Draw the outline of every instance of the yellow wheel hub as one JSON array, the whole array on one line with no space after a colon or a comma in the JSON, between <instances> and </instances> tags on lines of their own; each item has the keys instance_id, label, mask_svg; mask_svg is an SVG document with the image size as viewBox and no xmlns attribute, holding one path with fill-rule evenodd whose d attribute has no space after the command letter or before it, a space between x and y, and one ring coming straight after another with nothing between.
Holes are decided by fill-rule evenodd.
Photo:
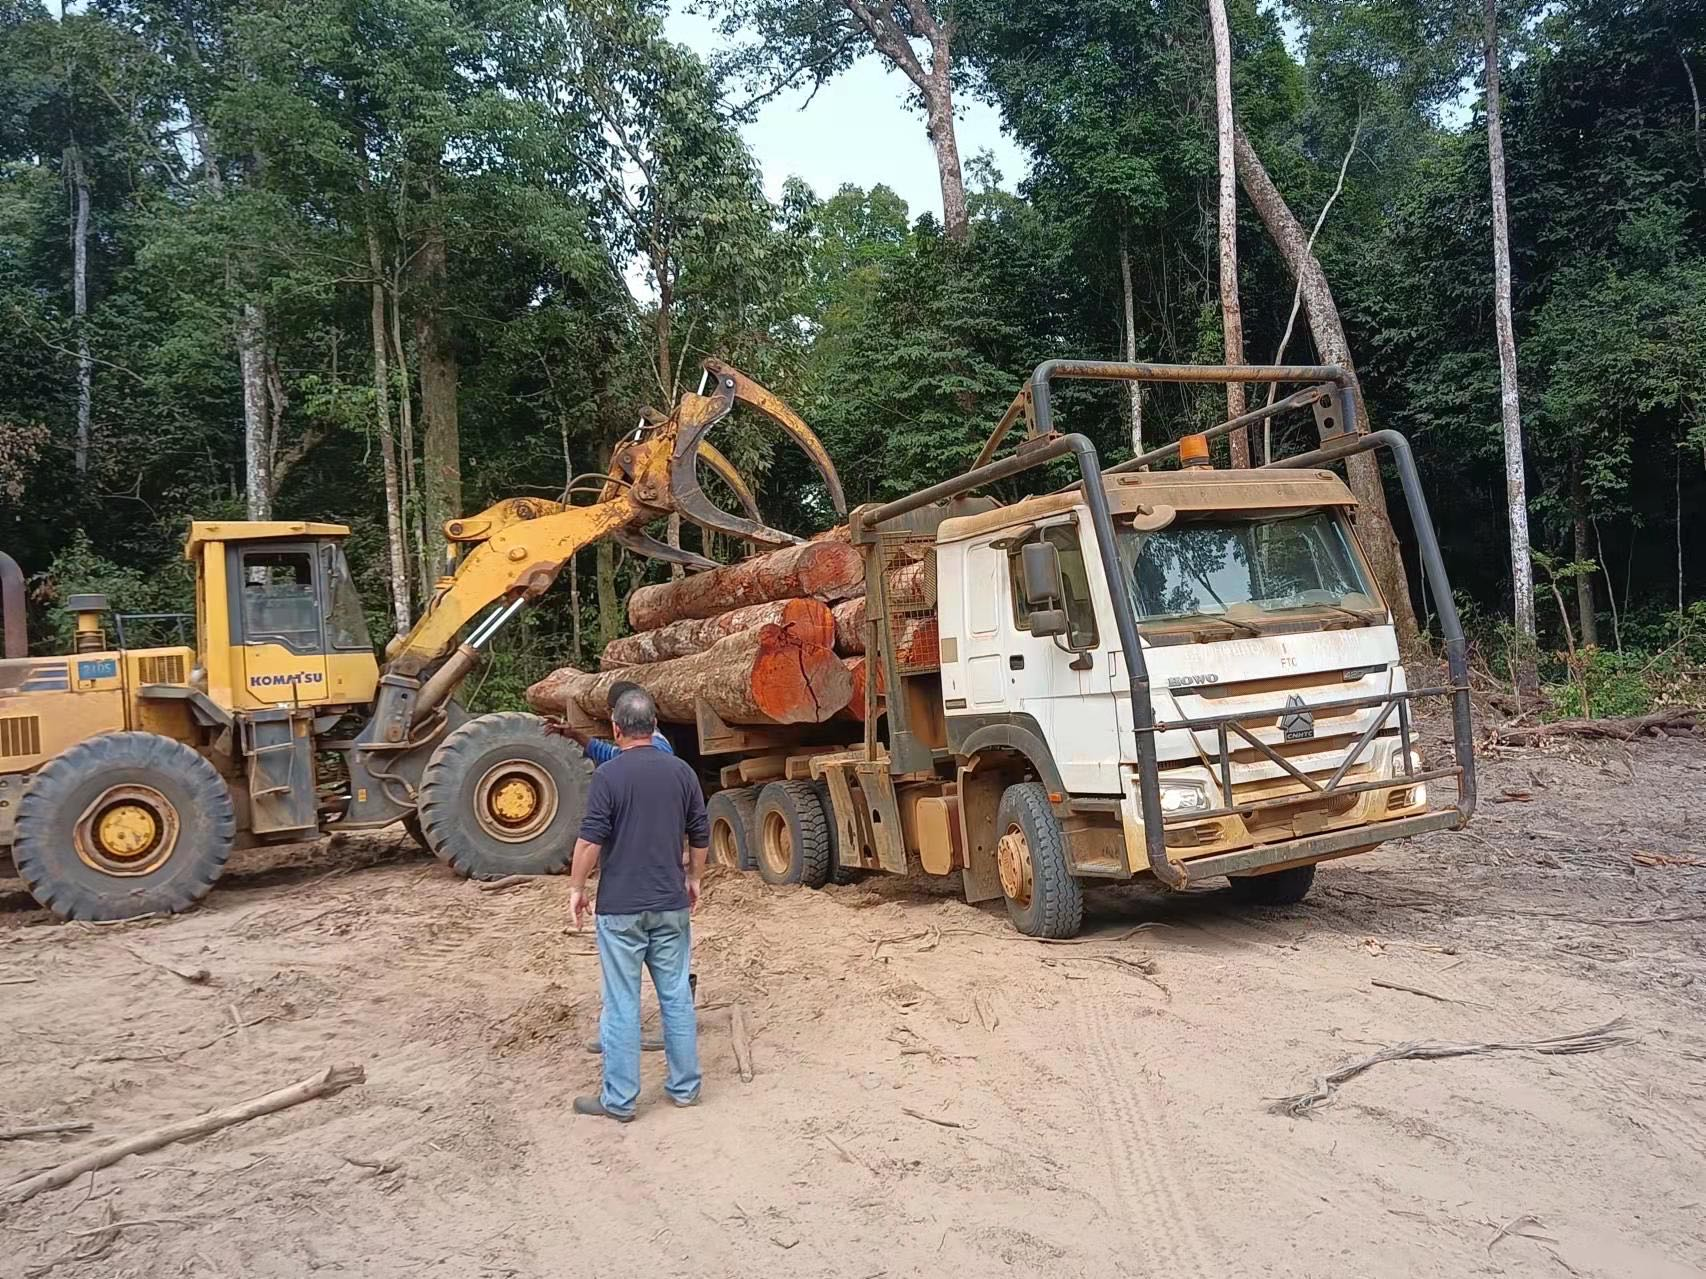
<instances>
[{"instance_id":1,"label":"yellow wheel hub","mask_svg":"<svg viewBox=\"0 0 1706 1279\"><path fill-rule=\"evenodd\" d=\"M1001 886L1007 898L1022 907L1027 906L1031 899L1033 883L1032 863L1027 841L1023 833L1017 826L1012 826L1000 839L997 846L997 860Z\"/></svg>"},{"instance_id":2,"label":"yellow wheel hub","mask_svg":"<svg viewBox=\"0 0 1706 1279\"><path fill-rule=\"evenodd\" d=\"M180 829L177 809L158 789L138 784L125 784L107 788L82 812L73 830L73 842L78 857L91 868L113 876L142 876L157 870L172 856Z\"/></svg>"},{"instance_id":3,"label":"yellow wheel hub","mask_svg":"<svg viewBox=\"0 0 1706 1279\"><path fill-rule=\"evenodd\" d=\"M558 810L558 791L552 776L542 765L526 759L509 759L489 767L475 786L474 815L483 832L502 842L524 843L538 836L549 827Z\"/></svg>"},{"instance_id":4,"label":"yellow wheel hub","mask_svg":"<svg viewBox=\"0 0 1706 1279\"><path fill-rule=\"evenodd\" d=\"M491 798L491 804L494 815L501 821L512 824L526 821L538 809L539 797L531 782L523 778L511 778L494 789Z\"/></svg>"}]
</instances>

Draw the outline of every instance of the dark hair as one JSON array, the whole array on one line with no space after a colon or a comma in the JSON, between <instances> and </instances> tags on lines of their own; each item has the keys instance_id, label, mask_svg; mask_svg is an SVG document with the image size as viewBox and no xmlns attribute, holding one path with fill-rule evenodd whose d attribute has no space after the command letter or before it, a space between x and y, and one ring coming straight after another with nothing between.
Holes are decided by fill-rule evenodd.
<instances>
[{"instance_id":1,"label":"dark hair","mask_svg":"<svg viewBox=\"0 0 1706 1279\"><path fill-rule=\"evenodd\" d=\"M637 685L629 685L628 690L619 697L611 712L613 727L618 735L630 739L650 737L657 729L657 708L651 695Z\"/></svg>"},{"instance_id":2,"label":"dark hair","mask_svg":"<svg viewBox=\"0 0 1706 1279\"><path fill-rule=\"evenodd\" d=\"M635 691L644 691L641 686L631 681L619 680L613 683L607 694L607 710L614 711L618 702L625 694Z\"/></svg>"}]
</instances>

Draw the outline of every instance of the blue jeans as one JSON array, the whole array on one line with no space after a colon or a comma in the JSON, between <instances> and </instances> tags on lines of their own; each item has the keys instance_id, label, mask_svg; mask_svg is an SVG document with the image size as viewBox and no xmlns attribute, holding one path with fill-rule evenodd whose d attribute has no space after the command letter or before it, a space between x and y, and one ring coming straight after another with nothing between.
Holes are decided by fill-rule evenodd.
<instances>
[{"instance_id":1,"label":"blue jeans","mask_svg":"<svg viewBox=\"0 0 1706 1279\"><path fill-rule=\"evenodd\" d=\"M690 984L690 911L678 910L621 915L596 914L596 938L601 964L602 1011L599 1025L604 1070L601 1102L608 1113L625 1116L633 1113L640 1091L641 1040L640 1005L642 966L650 972L660 1006L667 1063L666 1093L676 1102L689 1103L698 1097L702 1081L697 1052L697 1025Z\"/></svg>"}]
</instances>

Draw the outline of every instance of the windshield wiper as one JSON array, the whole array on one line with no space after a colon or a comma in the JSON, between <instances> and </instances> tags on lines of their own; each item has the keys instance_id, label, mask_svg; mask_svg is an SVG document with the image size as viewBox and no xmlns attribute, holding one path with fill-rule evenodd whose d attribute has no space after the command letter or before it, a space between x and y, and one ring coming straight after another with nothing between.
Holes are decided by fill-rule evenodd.
<instances>
[{"instance_id":1,"label":"windshield wiper","mask_svg":"<svg viewBox=\"0 0 1706 1279\"><path fill-rule=\"evenodd\" d=\"M1221 624L1237 629L1252 636L1261 637L1264 632L1258 627L1249 623L1219 614L1212 614L1201 613L1189 616L1191 621L1204 620Z\"/></svg>"}]
</instances>

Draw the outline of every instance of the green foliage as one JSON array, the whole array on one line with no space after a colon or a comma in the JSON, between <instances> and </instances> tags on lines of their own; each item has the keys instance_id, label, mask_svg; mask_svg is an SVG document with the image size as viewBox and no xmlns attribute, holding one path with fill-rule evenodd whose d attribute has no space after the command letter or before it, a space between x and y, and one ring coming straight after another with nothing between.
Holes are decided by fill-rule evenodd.
<instances>
[{"instance_id":1,"label":"green foliage","mask_svg":"<svg viewBox=\"0 0 1706 1279\"><path fill-rule=\"evenodd\" d=\"M181 560L174 570L147 572L114 562L99 553L80 529L54 557L47 569L31 578L29 595L34 606L32 641L42 652L70 652L75 621L64 605L71 595L91 593L106 596L112 613L193 613L194 588L188 565ZM111 617L105 619L109 643L117 644ZM175 634L167 642L177 642Z\"/></svg>"}]
</instances>

